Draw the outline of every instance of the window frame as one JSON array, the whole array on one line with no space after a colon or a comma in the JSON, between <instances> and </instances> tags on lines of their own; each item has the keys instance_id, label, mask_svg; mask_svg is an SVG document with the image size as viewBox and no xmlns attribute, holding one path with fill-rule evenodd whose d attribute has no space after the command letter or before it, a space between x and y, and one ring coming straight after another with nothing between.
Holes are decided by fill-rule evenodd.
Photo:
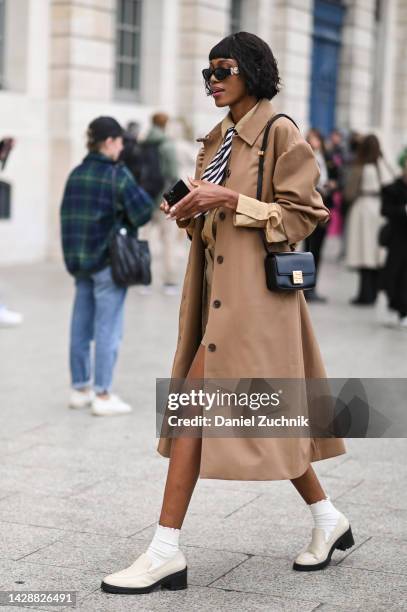
<instances>
[{"instance_id":1,"label":"window frame","mask_svg":"<svg viewBox=\"0 0 407 612\"><path fill-rule=\"evenodd\" d=\"M139 101L142 81L141 70L141 63L142 43L141 38L143 14L143 0L117 0L116 5L115 50L114 92L117 98L124 101ZM125 85L123 77L120 73L125 66L135 71L131 77L134 83L129 83L130 87ZM131 2L131 20L126 20L126 4ZM125 45L128 44L130 39L131 52L126 53Z\"/></svg>"},{"instance_id":2,"label":"window frame","mask_svg":"<svg viewBox=\"0 0 407 612\"><path fill-rule=\"evenodd\" d=\"M243 2L244 0L231 0L230 9L230 34L233 34L237 32L241 31L242 27Z\"/></svg>"}]
</instances>

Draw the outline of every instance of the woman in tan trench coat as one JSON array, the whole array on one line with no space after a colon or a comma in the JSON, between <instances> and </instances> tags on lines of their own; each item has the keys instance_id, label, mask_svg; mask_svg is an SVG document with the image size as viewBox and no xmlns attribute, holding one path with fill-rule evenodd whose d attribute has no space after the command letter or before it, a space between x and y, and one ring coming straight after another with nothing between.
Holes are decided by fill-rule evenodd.
<instances>
[{"instance_id":1,"label":"woman in tan trench coat","mask_svg":"<svg viewBox=\"0 0 407 612\"><path fill-rule=\"evenodd\" d=\"M204 379L273 378L325 378L326 374L302 291L272 292L266 288L263 262L265 254L261 231L274 251L289 251L312 232L318 222L327 222L329 215L315 187L320 173L313 152L293 123L288 118L279 118L271 127L265 156L262 201L256 199L259 153L266 124L276 112L269 101L279 90L279 76L276 62L268 45L254 35L242 32L228 37L213 48L210 54L210 68L204 71L206 88L218 107L229 107L229 113L202 141L190 194L172 207L162 203L162 210L188 232L191 244L180 309L178 342L171 378ZM311 542L297 557L293 567L297 570L319 570L327 565L335 548L346 549L354 544L348 519L335 508L325 493L311 465L315 461L342 454L345 450L343 441L335 438L252 438L181 437L160 439L158 449L170 462L159 524L149 548L131 566L104 579L101 587L110 592L125 593L149 592L159 585L173 589L187 588L186 560L178 545L179 532L198 477L240 480L265 480L290 479L310 508L314 521Z\"/></svg>"}]
</instances>

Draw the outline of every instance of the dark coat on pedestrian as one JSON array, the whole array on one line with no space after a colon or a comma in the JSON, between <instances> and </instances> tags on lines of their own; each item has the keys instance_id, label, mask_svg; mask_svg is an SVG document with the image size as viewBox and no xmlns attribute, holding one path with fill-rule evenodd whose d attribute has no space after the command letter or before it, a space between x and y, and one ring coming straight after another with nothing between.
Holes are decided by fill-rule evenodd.
<instances>
[{"instance_id":1,"label":"dark coat on pedestrian","mask_svg":"<svg viewBox=\"0 0 407 612\"><path fill-rule=\"evenodd\" d=\"M403 178L399 178L382 189L382 215L390 220L390 230L389 234L390 238L387 257L383 277L383 288L387 294L389 301L389 307L397 311L403 316L407 316L407 183Z\"/></svg>"}]
</instances>

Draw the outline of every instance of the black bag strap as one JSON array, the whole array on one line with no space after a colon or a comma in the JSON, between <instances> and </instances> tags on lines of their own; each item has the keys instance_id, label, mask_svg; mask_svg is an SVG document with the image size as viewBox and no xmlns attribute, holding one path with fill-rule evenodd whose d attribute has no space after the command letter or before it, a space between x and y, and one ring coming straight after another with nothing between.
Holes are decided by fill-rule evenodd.
<instances>
[{"instance_id":1,"label":"black bag strap","mask_svg":"<svg viewBox=\"0 0 407 612\"><path fill-rule=\"evenodd\" d=\"M282 117L286 117L288 119L299 129L299 128L295 121L289 116L283 113L280 113L273 116L268 122L265 129L261 148L258 153L259 157L258 175L257 188L257 199L261 201L262 195L263 182L264 166L264 160L265 154L267 147L268 142L268 138L271 127L276 120Z\"/></svg>"},{"instance_id":2,"label":"black bag strap","mask_svg":"<svg viewBox=\"0 0 407 612\"><path fill-rule=\"evenodd\" d=\"M118 217L119 209L117 205L117 166L113 164L112 171L112 192L113 208L115 220L118 220Z\"/></svg>"},{"instance_id":3,"label":"black bag strap","mask_svg":"<svg viewBox=\"0 0 407 612\"><path fill-rule=\"evenodd\" d=\"M119 206L119 202L117 186L117 178L118 168L122 165L121 162L113 165L112 170L112 195L114 216L115 224L116 229L118 225L123 224L126 219L126 214L124 206L122 207Z\"/></svg>"},{"instance_id":4,"label":"black bag strap","mask_svg":"<svg viewBox=\"0 0 407 612\"><path fill-rule=\"evenodd\" d=\"M295 121L289 116L283 113L280 113L275 115L267 122L263 137L261 148L258 153L259 157L258 175L257 188L257 199L262 201L263 180L264 168L264 160L268 142L268 138L271 127L276 120L282 117L286 117L288 119L299 129L299 128ZM266 239L263 230L261 230L261 235L266 252L269 253L269 247Z\"/></svg>"}]
</instances>

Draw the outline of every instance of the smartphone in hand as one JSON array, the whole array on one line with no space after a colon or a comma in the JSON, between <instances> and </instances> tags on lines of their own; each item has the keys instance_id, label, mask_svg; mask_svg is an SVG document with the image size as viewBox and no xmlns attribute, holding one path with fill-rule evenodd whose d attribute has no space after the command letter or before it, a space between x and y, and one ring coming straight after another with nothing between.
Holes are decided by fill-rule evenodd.
<instances>
[{"instance_id":1,"label":"smartphone in hand","mask_svg":"<svg viewBox=\"0 0 407 612\"><path fill-rule=\"evenodd\" d=\"M166 201L170 207L174 205L190 193L190 189L183 180L179 180L171 189L163 194L163 197Z\"/></svg>"}]
</instances>

